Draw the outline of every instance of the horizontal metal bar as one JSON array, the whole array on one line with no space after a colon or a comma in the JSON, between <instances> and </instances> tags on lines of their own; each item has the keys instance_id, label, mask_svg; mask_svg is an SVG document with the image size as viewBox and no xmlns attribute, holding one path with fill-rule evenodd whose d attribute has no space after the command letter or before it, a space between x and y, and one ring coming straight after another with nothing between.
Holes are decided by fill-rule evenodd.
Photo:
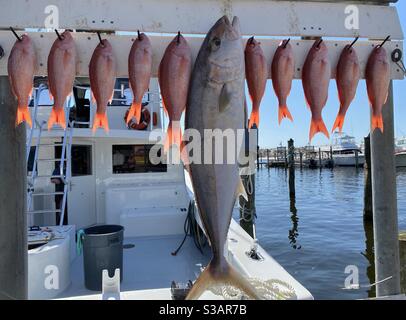
<instances>
[{"instance_id":1,"label":"horizontal metal bar","mask_svg":"<svg viewBox=\"0 0 406 320\"><path fill-rule=\"evenodd\" d=\"M241 0L195 0L191 1L179 0L121 0L117 1L91 0L84 1L76 0L37 0L33 1L19 0L0 0L0 28L7 29L11 26L17 28L56 28L48 23L51 19L57 15L60 29L120 31L137 31L165 33L176 33L179 29L182 33L199 34L205 34L219 17L225 14L239 16L243 34L248 35L292 36L319 36L348 37L357 36L368 38L381 39L390 34L393 39L404 39L396 8L392 6L384 6L356 4L359 20L358 29L348 28L345 23L349 15L349 3L317 3L301 1Z\"/></svg>"},{"instance_id":2,"label":"horizontal metal bar","mask_svg":"<svg viewBox=\"0 0 406 320\"><path fill-rule=\"evenodd\" d=\"M53 213L61 213L61 210L60 209L56 209L54 210L39 210L27 211L28 214L36 214Z\"/></svg>"},{"instance_id":3,"label":"horizontal metal bar","mask_svg":"<svg viewBox=\"0 0 406 320\"><path fill-rule=\"evenodd\" d=\"M47 159L37 159L37 161L50 162L52 162L61 161L62 159L60 158L56 158L52 159L51 158ZM66 161L66 159L64 159L62 160L64 161Z\"/></svg>"},{"instance_id":4,"label":"horizontal metal bar","mask_svg":"<svg viewBox=\"0 0 406 320\"><path fill-rule=\"evenodd\" d=\"M133 36L125 35L116 35L104 35L103 38L108 39L112 45L117 64L117 77L128 77L128 56L132 43ZM80 33L75 33L74 36L79 56L77 70L77 77L88 77L88 68L91 56L99 40L95 35L91 36ZM29 34L35 44L38 62L37 69L37 75L47 75L46 67L49 50L55 39L54 33L48 32L33 32ZM302 67L308 52L313 43L313 40L296 40L292 39L290 42L294 50L295 62L295 78L300 80ZM166 47L172 39L172 36L150 36L153 52L153 76L156 77L158 72L158 67ZM357 52L359 57L361 68L362 77L364 77L364 69L369 56L374 46L379 45L382 41L365 41L359 40L353 47ZM325 42L328 48L332 69L332 77L335 78L335 68L342 50L344 46L352 42L352 40L346 41L331 40L325 39ZM0 42L5 50L6 54L5 58L0 59L0 75L7 75L7 63L8 55L15 42L15 38L11 32L0 31ZM391 75L392 79L403 79L404 75L402 71L396 64L391 61L390 55L394 49L399 49L403 50L403 41L390 41L385 44L391 66ZM280 43L280 39L259 39L269 64L271 64L275 50ZM185 36L192 50L193 60L196 57L202 43L203 37L197 37Z\"/></svg>"},{"instance_id":5,"label":"horizontal metal bar","mask_svg":"<svg viewBox=\"0 0 406 320\"><path fill-rule=\"evenodd\" d=\"M30 195L35 196L41 196L56 195L62 195L65 193L63 192L50 192L48 193L33 193Z\"/></svg>"},{"instance_id":6,"label":"horizontal metal bar","mask_svg":"<svg viewBox=\"0 0 406 320\"><path fill-rule=\"evenodd\" d=\"M60 178L60 179L64 178L63 176L59 175L37 175L36 178Z\"/></svg>"},{"instance_id":7,"label":"horizontal metal bar","mask_svg":"<svg viewBox=\"0 0 406 320\"><path fill-rule=\"evenodd\" d=\"M52 145L52 147L57 146L62 146L62 143L41 143L37 146L43 147L41 146L47 146L51 147Z\"/></svg>"}]
</instances>

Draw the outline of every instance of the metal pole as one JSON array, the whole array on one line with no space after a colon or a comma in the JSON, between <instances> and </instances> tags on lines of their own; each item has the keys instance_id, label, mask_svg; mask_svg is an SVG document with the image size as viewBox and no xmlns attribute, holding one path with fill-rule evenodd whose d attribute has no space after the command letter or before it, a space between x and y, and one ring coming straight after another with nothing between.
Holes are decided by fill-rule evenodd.
<instances>
[{"instance_id":1,"label":"metal pole","mask_svg":"<svg viewBox=\"0 0 406 320\"><path fill-rule=\"evenodd\" d=\"M388 98L383 110L383 116L384 130L382 134L378 129L371 133L371 151L373 210L375 261L376 293L377 297L392 295L400 294L400 271L399 254L398 231L396 179L394 151L394 123L393 114L394 110L393 93L393 84L391 80L389 91Z\"/></svg>"},{"instance_id":2,"label":"metal pole","mask_svg":"<svg viewBox=\"0 0 406 320\"><path fill-rule=\"evenodd\" d=\"M24 123L15 128L16 111L17 107L16 102L10 90L9 80L7 76L0 76L0 153L2 158L0 162L0 299L27 299L27 230L26 207L27 203L26 199L27 193L26 170L26 131Z\"/></svg>"}]
</instances>

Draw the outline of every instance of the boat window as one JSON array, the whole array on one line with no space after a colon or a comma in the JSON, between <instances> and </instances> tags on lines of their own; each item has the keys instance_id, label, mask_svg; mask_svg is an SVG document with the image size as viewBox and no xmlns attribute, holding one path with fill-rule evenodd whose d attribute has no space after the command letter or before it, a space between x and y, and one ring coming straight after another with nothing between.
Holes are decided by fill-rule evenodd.
<instances>
[{"instance_id":1,"label":"boat window","mask_svg":"<svg viewBox=\"0 0 406 320\"><path fill-rule=\"evenodd\" d=\"M71 168L72 176L79 176L92 175L92 145L72 145L71 154Z\"/></svg>"},{"instance_id":2,"label":"boat window","mask_svg":"<svg viewBox=\"0 0 406 320\"><path fill-rule=\"evenodd\" d=\"M167 168L166 164L161 163L156 165L150 162L149 153L152 145L113 145L112 152L113 174L134 173L157 172L166 172Z\"/></svg>"}]
</instances>

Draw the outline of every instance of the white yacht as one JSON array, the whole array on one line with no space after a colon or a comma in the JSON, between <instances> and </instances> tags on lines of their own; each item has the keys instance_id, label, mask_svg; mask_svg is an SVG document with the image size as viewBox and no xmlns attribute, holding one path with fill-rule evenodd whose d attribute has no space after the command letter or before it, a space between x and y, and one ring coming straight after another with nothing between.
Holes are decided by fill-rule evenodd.
<instances>
[{"instance_id":1,"label":"white yacht","mask_svg":"<svg viewBox=\"0 0 406 320\"><path fill-rule=\"evenodd\" d=\"M126 80L117 79L117 88L112 105L108 107L109 132L99 129L93 133L91 127L94 111L88 87L82 83L74 88L74 97L68 105L70 121L66 130L55 128L49 131L45 129L51 108L46 87L42 85L35 89L31 111L35 124L34 128L28 131L28 211L29 217L28 292L31 299L172 299L176 296L176 288L186 287L197 278L210 259L211 251L199 218L189 177L181 164L152 164L148 156L151 146L157 143L157 135L152 134L152 129L161 131L165 126L165 118L162 111L157 80L153 79L144 103L144 127L137 129L130 129L125 125L124 116L129 107L128 84ZM312 294L296 280L241 228L238 222L232 219L227 242L227 260L238 270L268 299L312 299ZM83 253L80 253L80 230L90 226L104 224L124 226L123 261L121 273L110 278L104 274L100 292L85 288ZM202 299L242 299L242 295L230 288L223 290L214 288L202 295ZM178 253L174 252L181 244L186 239Z\"/></svg>"},{"instance_id":2,"label":"white yacht","mask_svg":"<svg viewBox=\"0 0 406 320\"><path fill-rule=\"evenodd\" d=\"M395 139L395 159L396 167L406 167L406 137L403 137Z\"/></svg>"},{"instance_id":3,"label":"white yacht","mask_svg":"<svg viewBox=\"0 0 406 320\"><path fill-rule=\"evenodd\" d=\"M334 133L331 147L333 160L335 166L363 166L365 161L364 155L360 147L355 143L355 138L344 133Z\"/></svg>"}]
</instances>

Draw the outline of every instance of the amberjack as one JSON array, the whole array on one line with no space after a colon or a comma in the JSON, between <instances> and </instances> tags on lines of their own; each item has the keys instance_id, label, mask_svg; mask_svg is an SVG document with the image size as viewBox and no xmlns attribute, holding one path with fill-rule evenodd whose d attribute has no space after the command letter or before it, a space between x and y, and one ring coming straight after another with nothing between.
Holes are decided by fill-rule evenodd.
<instances>
[{"instance_id":1,"label":"amberjack","mask_svg":"<svg viewBox=\"0 0 406 320\"><path fill-rule=\"evenodd\" d=\"M202 151L211 153L211 164L208 160L200 164L191 162L189 168L193 187L200 216L211 245L213 255L211 261L196 281L186 299L198 299L206 289L212 286L221 285L232 285L239 288L249 296L255 299L261 298L248 280L228 263L225 256L229 227L236 198L241 194L246 194L239 175L238 162L232 159L239 153L236 149L234 156L226 152L230 140L223 144L223 148L216 148L213 143L214 137L206 134L204 130L230 130L236 134L238 129L243 130L245 117L244 102L245 97L244 88L245 73L244 52L238 18L234 17L232 24L227 17L223 16L214 25L208 33L200 49L193 69L186 108L185 129L194 129L200 133ZM224 152L221 161L215 158L218 152Z\"/></svg>"}]
</instances>

